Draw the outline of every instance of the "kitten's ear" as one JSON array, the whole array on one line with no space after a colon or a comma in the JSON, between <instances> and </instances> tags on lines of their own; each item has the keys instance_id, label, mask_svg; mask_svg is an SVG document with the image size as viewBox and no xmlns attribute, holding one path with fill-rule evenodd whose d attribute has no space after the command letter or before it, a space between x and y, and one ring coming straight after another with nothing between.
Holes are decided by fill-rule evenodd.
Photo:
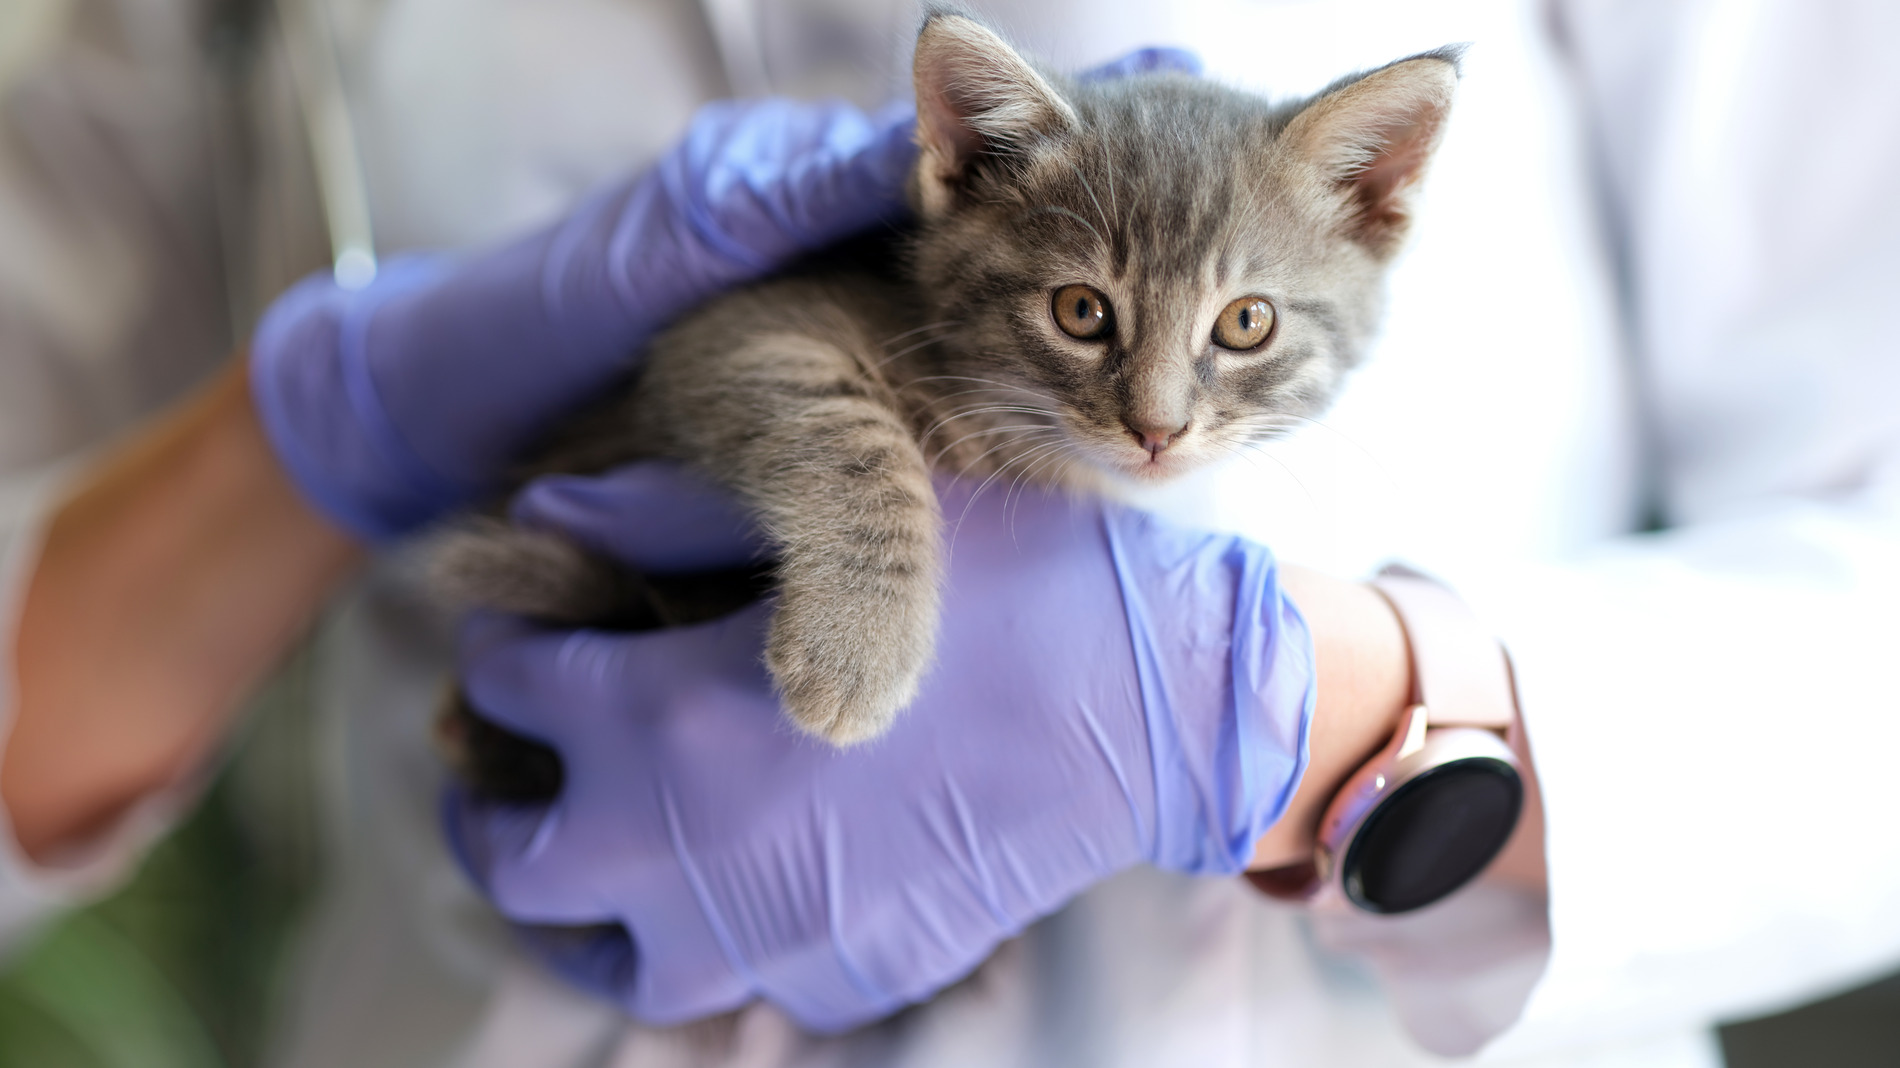
<instances>
[{"instance_id":1,"label":"kitten's ear","mask_svg":"<svg viewBox=\"0 0 1900 1068\"><path fill-rule=\"evenodd\" d=\"M914 78L918 113L917 136L921 151L917 174L923 214L937 215L954 203L956 191L978 158L1077 127L1077 114L1061 95L999 36L966 16L933 12L924 22L916 47Z\"/></svg>"},{"instance_id":2,"label":"kitten's ear","mask_svg":"<svg viewBox=\"0 0 1900 1068\"><path fill-rule=\"evenodd\" d=\"M1322 178L1346 194L1346 231L1380 258L1395 253L1407 229L1417 183L1440 140L1458 78L1463 46L1451 46L1396 62L1328 88L1290 122L1281 138L1319 171Z\"/></svg>"}]
</instances>

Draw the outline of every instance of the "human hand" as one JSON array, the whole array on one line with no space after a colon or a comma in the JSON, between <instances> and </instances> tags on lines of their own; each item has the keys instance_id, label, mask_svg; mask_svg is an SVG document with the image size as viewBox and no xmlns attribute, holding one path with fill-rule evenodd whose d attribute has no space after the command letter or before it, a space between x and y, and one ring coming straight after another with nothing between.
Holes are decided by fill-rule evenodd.
<instances>
[{"instance_id":1,"label":"human hand","mask_svg":"<svg viewBox=\"0 0 1900 1068\"><path fill-rule=\"evenodd\" d=\"M675 317L716 293L904 212L904 184L914 153L911 112L900 108L869 116L846 104L768 101L712 104L697 113L682 141L647 172L587 200L564 220L513 244L473 256L419 255L393 258L367 287L349 291L326 273L311 276L283 294L265 315L252 342L252 394L274 450L306 497L333 521L371 542L397 537L480 495L547 423L634 367L645 340Z\"/></svg>"},{"instance_id":2,"label":"human hand","mask_svg":"<svg viewBox=\"0 0 1900 1068\"><path fill-rule=\"evenodd\" d=\"M927 997L975 967L998 944L1098 880L1142 861L1194 874L1239 872L1300 782L1315 694L1311 639L1265 548L1240 539L1182 531L1135 512L1035 491L985 497L947 480L938 489L953 534L938 660L915 703L880 740L840 752L788 729L760 659L769 602L707 625L639 635L543 630L492 615L470 621L460 649L466 697L485 717L558 750L565 767L562 794L544 809L504 805L457 793L447 803L448 832L474 876L507 917L527 925L619 925L619 933L537 939L560 971L656 1024L699 1018L764 996L816 1031L846 1030ZM643 464L596 479L561 477L536 482L516 501L517 520L550 527L654 572L732 565L757 553L756 535L726 499L671 468Z\"/></svg>"}]
</instances>

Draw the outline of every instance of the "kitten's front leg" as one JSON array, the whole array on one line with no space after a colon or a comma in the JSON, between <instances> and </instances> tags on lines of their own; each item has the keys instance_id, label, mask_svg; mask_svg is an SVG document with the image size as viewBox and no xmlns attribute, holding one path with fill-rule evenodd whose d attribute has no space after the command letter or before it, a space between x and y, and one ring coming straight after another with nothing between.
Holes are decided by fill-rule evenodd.
<instances>
[{"instance_id":1,"label":"kitten's front leg","mask_svg":"<svg viewBox=\"0 0 1900 1068\"><path fill-rule=\"evenodd\" d=\"M894 410L864 397L844 397L812 403L783 427L764 480L754 485L763 518L780 547L779 598L767 646L767 664L780 688L789 714L803 729L841 745L862 741L882 733L914 696L933 655L938 618L941 563L940 514L924 458L903 421Z\"/></svg>"},{"instance_id":2,"label":"kitten's front leg","mask_svg":"<svg viewBox=\"0 0 1900 1068\"><path fill-rule=\"evenodd\" d=\"M770 533L779 546L779 601L766 648L766 662L784 697L788 713L807 731L843 745L881 734L915 694L935 649L942 549L937 498L921 451L897 411L868 395L844 391L835 397L808 397L773 421L773 431L757 443L756 470L763 476L750 484Z\"/></svg>"},{"instance_id":3,"label":"kitten's front leg","mask_svg":"<svg viewBox=\"0 0 1900 1068\"><path fill-rule=\"evenodd\" d=\"M644 418L665 428L669 452L692 462L742 495L778 549L778 599L765 655L790 717L805 731L843 745L881 734L912 699L934 653L942 562L939 510L923 453L889 392L867 370L881 358L866 314L844 302L865 299L862 283L840 297L838 289L790 281L729 297L686 323L659 346L638 394ZM772 324L761 329L734 331L733 324Z\"/></svg>"}]
</instances>

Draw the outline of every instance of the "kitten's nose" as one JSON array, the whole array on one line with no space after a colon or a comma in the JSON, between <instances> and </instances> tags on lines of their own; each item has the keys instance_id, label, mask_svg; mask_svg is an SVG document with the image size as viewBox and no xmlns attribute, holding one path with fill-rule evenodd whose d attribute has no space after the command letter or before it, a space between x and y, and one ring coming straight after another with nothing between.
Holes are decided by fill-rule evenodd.
<instances>
[{"instance_id":1,"label":"kitten's nose","mask_svg":"<svg viewBox=\"0 0 1900 1068\"><path fill-rule=\"evenodd\" d=\"M1124 425L1139 444L1153 456L1158 456L1160 452L1166 449L1187 430L1186 422L1170 426L1136 421L1124 418Z\"/></svg>"}]
</instances>

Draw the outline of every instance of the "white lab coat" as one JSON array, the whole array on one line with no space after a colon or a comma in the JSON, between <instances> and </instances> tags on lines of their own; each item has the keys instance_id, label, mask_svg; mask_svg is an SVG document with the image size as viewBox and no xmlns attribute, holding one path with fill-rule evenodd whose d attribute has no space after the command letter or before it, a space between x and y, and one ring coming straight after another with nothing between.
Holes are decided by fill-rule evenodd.
<instances>
[{"instance_id":1,"label":"white lab coat","mask_svg":"<svg viewBox=\"0 0 1900 1068\"><path fill-rule=\"evenodd\" d=\"M1408 1065L1482 1047L1485 1061L1548 1065L1715 1065L1712 1020L1801 1001L1900 963L1900 848L1884 778L1900 729L1889 673L1900 639L1900 360L1879 300L1900 286L1900 203L1882 186L1900 163L1900 74L1880 51L1900 30L1900 12L1876 2L1579 0L1556 13L1510 0L1141 3L991 4L1020 41L1068 66L1156 40L1199 48L1216 76L1284 93L1314 89L1338 73L1458 39L1477 42L1411 253L1395 275L1387 337L1334 414L1247 462L1174 489L1154 502L1190 519L1259 534L1288 559L1351 573L1398 554L1450 577L1511 645L1548 814L1549 901L1488 885L1407 921L1311 917L1227 882L1134 871L1090 891L931 1004L843 1040L807 1040L768 1006L749 1010L733 1036L645 1030L550 980L521 955L441 851L426 723L445 664L444 622L418 602L398 552L337 603L313 640L330 876L302 947L272 1059L278 1065ZM290 0L244 84L248 116L216 108L188 1L26 0L0 22L0 639L16 616L40 527L69 459L208 373L274 290L324 259L323 229L286 60L308 46L303 0ZM588 186L651 160L697 104L730 88L844 92L869 102L899 88L912 13L901 0L335 0L330 4L381 249L479 243L553 216ZM185 800L158 797L84 855L36 868L0 832L0 932L110 886ZM252 131L255 166L237 167L231 129ZM1669 531L1632 534L1647 515Z\"/></svg>"}]
</instances>

